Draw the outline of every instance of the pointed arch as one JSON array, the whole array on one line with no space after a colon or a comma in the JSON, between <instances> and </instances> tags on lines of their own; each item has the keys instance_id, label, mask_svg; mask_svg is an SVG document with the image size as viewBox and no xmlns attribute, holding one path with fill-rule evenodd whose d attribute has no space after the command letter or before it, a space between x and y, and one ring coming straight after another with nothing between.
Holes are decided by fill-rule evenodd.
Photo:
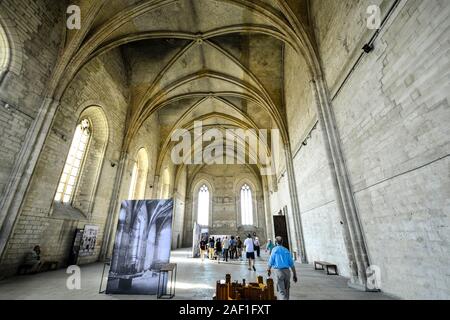
<instances>
[{"instance_id":1,"label":"pointed arch","mask_svg":"<svg viewBox=\"0 0 450 320\"><path fill-rule=\"evenodd\" d=\"M202 177L197 180L192 189L193 209L192 221L196 222L202 226L207 227L212 226L213 199L214 193L214 188L207 179Z\"/></svg>"},{"instance_id":2,"label":"pointed arch","mask_svg":"<svg viewBox=\"0 0 450 320\"><path fill-rule=\"evenodd\" d=\"M242 185L240 192L240 197L241 219L241 224L245 226L249 226L254 224L253 213L254 208L253 207L253 198L252 194L253 194L251 187L246 183Z\"/></svg>"},{"instance_id":3,"label":"pointed arch","mask_svg":"<svg viewBox=\"0 0 450 320\"><path fill-rule=\"evenodd\" d=\"M6 33L6 31L3 26L1 22L0 25L0 84L2 83L3 79L7 72L8 71L11 59L11 52L10 43Z\"/></svg>"}]
</instances>

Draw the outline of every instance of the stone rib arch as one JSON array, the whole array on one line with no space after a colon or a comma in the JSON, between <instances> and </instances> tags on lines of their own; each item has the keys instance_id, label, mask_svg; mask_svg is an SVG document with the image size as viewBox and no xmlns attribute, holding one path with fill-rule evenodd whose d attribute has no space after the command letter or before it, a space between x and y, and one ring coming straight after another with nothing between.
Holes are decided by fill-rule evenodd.
<instances>
[{"instance_id":1,"label":"stone rib arch","mask_svg":"<svg viewBox=\"0 0 450 320\"><path fill-rule=\"evenodd\" d=\"M222 118L229 121L235 126L231 127L224 125L220 125L218 126L224 130L227 129L233 129L254 130L257 134L258 130L256 125L252 124L248 124L241 120L225 114L215 113L211 113L195 119L180 128L192 131L195 121L202 121L214 117ZM169 136L162 146L160 154L158 161L157 168L161 167L163 162L166 158L170 150L170 147L176 143L170 141ZM271 151L269 147L266 142L258 139L264 147L266 151L266 156L270 157ZM247 142L244 146L248 147ZM258 151L252 150L256 153ZM196 141L191 141L194 143Z\"/></svg>"},{"instance_id":2,"label":"stone rib arch","mask_svg":"<svg viewBox=\"0 0 450 320\"><path fill-rule=\"evenodd\" d=\"M212 48L225 57L226 60L232 65L238 68L244 75L239 75L238 77L235 75L229 74L230 78L235 77L233 78L248 77L249 79L249 86L252 86L258 90L263 98L274 103L272 98L264 86L254 74L251 70L246 67L237 59L217 44L210 41L205 41L204 47ZM184 47L171 59L167 65L163 67L146 92L143 96L138 104L137 111L141 110L145 108L145 104L154 97L155 92L154 91L156 87L161 87L162 79L169 74L170 70L177 64L182 57L191 51L199 47L192 42ZM220 71L214 71L211 69L200 69L195 72L190 74L200 74L205 72L216 73L220 73ZM177 75L180 80L185 77ZM189 77L189 72L184 76ZM204 55L204 49L200 49L202 52ZM167 86L171 86L170 82Z\"/></svg>"},{"instance_id":3,"label":"stone rib arch","mask_svg":"<svg viewBox=\"0 0 450 320\"><path fill-rule=\"evenodd\" d=\"M49 87L49 93L57 99L62 95L71 80L93 52L106 42L108 37L116 28L120 28L129 19L134 18L144 13L148 10L154 10L177 2L173 0L167 0L156 3L152 1L125 10L117 15L97 29L97 31L84 44L76 54L72 54L70 61L66 58L60 65L54 79ZM234 0L227 0L224 2L229 2L233 4L242 6L249 9L262 16L273 26L279 30L284 30L292 40L292 44L296 44L296 48L300 48L302 53L307 56L316 55L310 44L309 38L304 39L306 32L302 31L299 36L290 28L293 28L281 18L275 15L265 6L260 3L256 4L250 1ZM64 71L67 81L61 81ZM307 61L313 61L318 63L318 59L312 59L308 58ZM313 66L310 71L317 71L317 67ZM89 26L93 23L89 21L87 25ZM94 9L88 13L96 11ZM306 49L301 47L306 45Z\"/></svg>"}]
</instances>

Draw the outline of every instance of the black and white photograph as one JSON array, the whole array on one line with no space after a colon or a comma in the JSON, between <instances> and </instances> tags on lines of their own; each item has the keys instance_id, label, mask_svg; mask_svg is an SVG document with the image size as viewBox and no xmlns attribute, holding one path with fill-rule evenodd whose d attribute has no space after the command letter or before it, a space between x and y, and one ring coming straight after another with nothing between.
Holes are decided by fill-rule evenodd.
<instances>
[{"instance_id":1,"label":"black and white photograph","mask_svg":"<svg viewBox=\"0 0 450 320\"><path fill-rule=\"evenodd\" d=\"M122 202L117 229L113 253L106 291L109 294L133 294L156 295L158 287L159 271L162 265L169 263L170 258L173 200L130 200Z\"/></svg>"},{"instance_id":2,"label":"black and white photograph","mask_svg":"<svg viewBox=\"0 0 450 320\"><path fill-rule=\"evenodd\" d=\"M94 254L95 246L99 229L99 227L94 225L85 225L83 234L80 245L79 256L81 257L86 256L90 256Z\"/></svg>"}]
</instances>

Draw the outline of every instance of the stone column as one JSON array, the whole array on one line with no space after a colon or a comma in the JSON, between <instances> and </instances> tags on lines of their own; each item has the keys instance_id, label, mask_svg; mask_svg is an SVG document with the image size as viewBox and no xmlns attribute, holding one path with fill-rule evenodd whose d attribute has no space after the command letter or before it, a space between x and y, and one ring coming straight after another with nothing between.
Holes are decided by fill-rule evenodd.
<instances>
[{"instance_id":1,"label":"stone column","mask_svg":"<svg viewBox=\"0 0 450 320\"><path fill-rule=\"evenodd\" d=\"M340 144L340 140L336 125L335 119L326 85L321 75L311 82L317 105L317 110L320 123L323 127L323 131L326 150L330 165L337 205L339 211L343 222L344 240L350 264L351 273L351 277L349 285L358 289L366 290L366 271L369 265L367 251L359 218L347 172Z\"/></svg>"},{"instance_id":2,"label":"stone column","mask_svg":"<svg viewBox=\"0 0 450 320\"><path fill-rule=\"evenodd\" d=\"M159 183L160 177L159 175L155 175L154 177L153 186L153 199L159 199L160 187Z\"/></svg>"},{"instance_id":3,"label":"stone column","mask_svg":"<svg viewBox=\"0 0 450 320\"><path fill-rule=\"evenodd\" d=\"M292 211L294 222L294 229L296 234L295 238L301 259L301 263L308 263L307 259L305 246L304 241L303 229L301 217L300 206L298 196L297 188L293 163L293 158L289 142L284 145L284 149L286 161L286 166L288 177L288 182Z\"/></svg>"},{"instance_id":4,"label":"stone column","mask_svg":"<svg viewBox=\"0 0 450 320\"><path fill-rule=\"evenodd\" d=\"M104 260L110 255L114 241L113 236L117 223L118 219L120 200L120 194L123 177L127 165L128 159L128 152L122 152L119 161L118 170L116 174L112 193L109 205L108 213L107 218L105 225L103 241L99 257L100 260Z\"/></svg>"},{"instance_id":5,"label":"stone column","mask_svg":"<svg viewBox=\"0 0 450 320\"><path fill-rule=\"evenodd\" d=\"M270 208L270 202L268 188L267 183L264 178L263 181L262 185L263 199L263 207L265 212L265 216L266 224L265 222L266 228L266 235L267 239L271 239L274 240L273 221Z\"/></svg>"}]
</instances>

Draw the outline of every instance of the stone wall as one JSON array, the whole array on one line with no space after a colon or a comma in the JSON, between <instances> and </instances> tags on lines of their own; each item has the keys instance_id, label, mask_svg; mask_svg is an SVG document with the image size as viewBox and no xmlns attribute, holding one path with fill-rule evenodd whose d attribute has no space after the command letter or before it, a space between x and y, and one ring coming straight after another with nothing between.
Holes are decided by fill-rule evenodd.
<instances>
[{"instance_id":1,"label":"stone wall","mask_svg":"<svg viewBox=\"0 0 450 320\"><path fill-rule=\"evenodd\" d=\"M23 145L26 135L34 120L43 101L43 93L57 59L63 37L63 29L59 27L62 23L64 6L64 1L40 0L6 0L0 2L0 28L4 29L9 47L10 55L8 67L3 79L0 78L0 144L0 203L5 193L5 188L14 175L14 166L18 159L18 155ZM4 217L0 213L0 226Z\"/></svg>"},{"instance_id":2,"label":"stone wall","mask_svg":"<svg viewBox=\"0 0 450 320\"><path fill-rule=\"evenodd\" d=\"M119 216L118 216L122 201L129 200L129 193L131 185L133 166L136 160L137 154L142 147L146 150L148 158L148 168L146 185L144 194L146 199L153 199L153 193L156 188L155 183L155 173L157 160L159 149L158 140L159 142L159 123L156 115L152 115L145 121L131 141L128 151L128 160L125 166L121 180L117 210L117 212L112 213L114 217L112 224L112 232L110 244L108 250L108 255L112 255ZM112 187L113 182L111 184Z\"/></svg>"},{"instance_id":3,"label":"stone wall","mask_svg":"<svg viewBox=\"0 0 450 320\"><path fill-rule=\"evenodd\" d=\"M374 31L363 28L365 7L372 1L358 1L359 6L348 6L345 1L313 1L312 9L319 46L319 50L327 81L333 96L333 109L349 176L368 250L370 263L381 268L381 287L384 292L406 298L450 298L450 288L448 268L450 235L450 221L448 196L450 192L449 166L450 136L449 78L450 46L448 39L448 25L450 10L447 1L425 1L413 0L402 2L380 34L374 44L375 50L364 57L338 92L341 80L349 71L347 61L355 61L355 55L361 54L361 43L367 42ZM382 6L386 9L391 2L383 1Z\"/></svg>"},{"instance_id":4,"label":"stone wall","mask_svg":"<svg viewBox=\"0 0 450 320\"><path fill-rule=\"evenodd\" d=\"M265 226L265 216L262 190L260 182L253 171L248 166L230 165L212 165L205 166L198 171L194 169L195 166L190 167L188 171L188 179L189 183L188 188L189 192L186 202L186 213L184 221L184 228L183 246L190 246L192 243L192 234L193 224L196 220L197 208L197 200L196 193L201 185L206 182L210 189L211 205L210 224L209 228L210 234L227 235L238 235L243 236L250 232L256 232L262 243L266 241ZM252 194L255 200L253 205L254 213L254 226L242 226L240 216L240 188L246 181L252 188Z\"/></svg>"},{"instance_id":5,"label":"stone wall","mask_svg":"<svg viewBox=\"0 0 450 320\"><path fill-rule=\"evenodd\" d=\"M319 260L327 261L337 264L340 275L349 276L348 256L346 252L340 215L336 206L335 189L332 182L332 174L330 164L326 152L326 148L321 125L318 121L317 110L317 105L313 95L310 76L307 70L306 62L291 49L286 47L285 54L285 75L286 109L297 189L300 204L300 208L307 259L309 263Z\"/></svg>"},{"instance_id":6,"label":"stone wall","mask_svg":"<svg viewBox=\"0 0 450 320\"><path fill-rule=\"evenodd\" d=\"M81 264L96 261L102 244L103 228L107 215L117 167L111 165L119 160L124 132L124 123L126 118L127 98L122 60L118 51L113 51L92 61L78 74L67 90L61 102L37 165L19 217L7 246L1 265L3 275L12 274L23 260L25 253L39 243L42 248L42 259L56 261L62 266L66 265L76 228L83 228L85 224L99 225L100 229L94 255L80 259ZM57 210L53 199L72 139L73 134L81 113L89 106L99 106L106 117L107 128L94 127L92 131L106 130L109 138L103 156L97 148L89 147L88 154L97 153L96 157L102 157L99 170L97 188L90 190L94 193L88 196L93 198L92 212L86 212L82 206L78 208L70 207ZM83 168L89 170L88 161Z\"/></svg>"}]
</instances>

